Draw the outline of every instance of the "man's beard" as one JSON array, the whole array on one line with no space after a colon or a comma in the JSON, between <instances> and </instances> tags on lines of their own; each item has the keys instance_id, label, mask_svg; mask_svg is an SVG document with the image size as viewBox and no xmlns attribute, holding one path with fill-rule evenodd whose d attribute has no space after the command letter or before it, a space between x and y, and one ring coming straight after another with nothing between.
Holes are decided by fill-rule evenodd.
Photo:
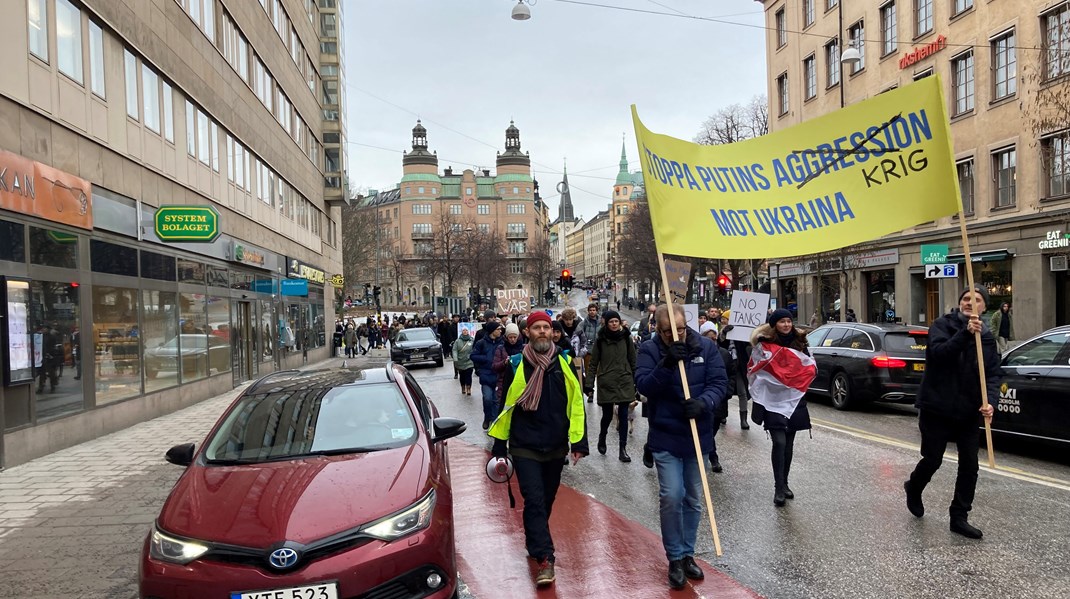
<instances>
[{"instance_id":1,"label":"man's beard","mask_svg":"<svg viewBox=\"0 0 1070 599\"><path fill-rule=\"evenodd\" d=\"M531 344L534 350L539 353L544 353L548 352L553 345L553 342L548 339L542 339L538 340L533 340Z\"/></svg>"}]
</instances>

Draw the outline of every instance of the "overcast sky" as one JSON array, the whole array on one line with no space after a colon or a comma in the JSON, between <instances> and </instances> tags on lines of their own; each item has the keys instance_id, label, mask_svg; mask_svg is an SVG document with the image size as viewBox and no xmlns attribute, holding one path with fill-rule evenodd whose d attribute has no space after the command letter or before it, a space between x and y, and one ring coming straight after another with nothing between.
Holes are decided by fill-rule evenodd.
<instances>
[{"instance_id":1,"label":"overcast sky","mask_svg":"<svg viewBox=\"0 0 1070 599\"><path fill-rule=\"evenodd\" d=\"M554 218L560 201L555 190L566 157L576 214L588 219L607 206L617 170L623 133L632 170L639 168L629 106L636 103L641 118L652 131L691 140L706 117L720 108L766 92L764 34L760 28L576 4L566 0L538 0L528 22L509 19L515 0L345 0L345 15L349 179L355 187L384 190L394 188L402 176L401 151L411 147L411 130L419 116L428 130L428 146L439 155L439 168L495 168L496 151L504 149L504 131L512 118L521 132L522 149L530 152L533 174ZM718 18L751 26L763 24L762 5L754 0L589 0L591 4Z\"/></svg>"}]
</instances>

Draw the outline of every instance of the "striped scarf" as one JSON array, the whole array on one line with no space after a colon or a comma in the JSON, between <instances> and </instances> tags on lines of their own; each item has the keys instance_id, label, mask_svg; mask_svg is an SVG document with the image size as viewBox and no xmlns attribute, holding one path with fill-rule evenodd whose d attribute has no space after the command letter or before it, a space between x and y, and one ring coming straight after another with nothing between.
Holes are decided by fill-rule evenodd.
<instances>
[{"instance_id":1,"label":"striped scarf","mask_svg":"<svg viewBox=\"0 0 1070 599\"><path fill-rule=\"evenodd\" d=\"M527 381L526 387L515 404L527 411L536 411L539 405L545 372L556 356L558 348L551 343L548 352L536 352L534 344L530 343L525 345L522 351L523 359L535 366L535 370Z\"/></svg>"}]
</instances>

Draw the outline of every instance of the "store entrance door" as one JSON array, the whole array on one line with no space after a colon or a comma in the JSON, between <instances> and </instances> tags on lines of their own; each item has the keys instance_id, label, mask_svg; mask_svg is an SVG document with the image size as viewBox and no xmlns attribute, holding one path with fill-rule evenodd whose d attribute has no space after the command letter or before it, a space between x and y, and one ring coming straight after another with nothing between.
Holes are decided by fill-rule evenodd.
<instances>
[{"instance_id":1,"label":"store entrance door","mask_svg":"<svg viewBox=\"0 0 1070 599\"><path fill-rule=\"evenodd\" d=\"M232 337L234 345L233 350L234 362L233 367L235 384L251 379L255 374L254 367L254 349L253 338L254 332L252 324L252 307L249 301L236 301L234 319L235 333Z\"/></svg>"},{"instance_id":2,"label":"store entrance door","mask_svg":"<svg viewBox=\"0 0 1070 599\"><path fill-rule=\"evenodd\" d=\"M940 305L939 283L941 279L926 279L926 318L927 322L923 323L927 326L931 325L934 320L943 314Z\"/></svg>"}]
</instances>

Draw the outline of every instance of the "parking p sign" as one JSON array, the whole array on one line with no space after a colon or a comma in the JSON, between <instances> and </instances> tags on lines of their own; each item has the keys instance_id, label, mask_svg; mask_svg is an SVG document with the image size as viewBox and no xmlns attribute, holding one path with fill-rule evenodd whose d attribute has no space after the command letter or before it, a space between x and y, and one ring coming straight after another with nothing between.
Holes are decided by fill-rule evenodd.
<instances>
[{"instance_id":1,"label":"parking p sign","mask_svg":"<svg viewBox=\"0 0 1070 599\"><path fill-rule=\"evenodd\" d=\"M958 264L953 263L951 264L933 264L925 266L925 275L927 279L938 278L958 278Z\"/></svg>"}]
</instances>

